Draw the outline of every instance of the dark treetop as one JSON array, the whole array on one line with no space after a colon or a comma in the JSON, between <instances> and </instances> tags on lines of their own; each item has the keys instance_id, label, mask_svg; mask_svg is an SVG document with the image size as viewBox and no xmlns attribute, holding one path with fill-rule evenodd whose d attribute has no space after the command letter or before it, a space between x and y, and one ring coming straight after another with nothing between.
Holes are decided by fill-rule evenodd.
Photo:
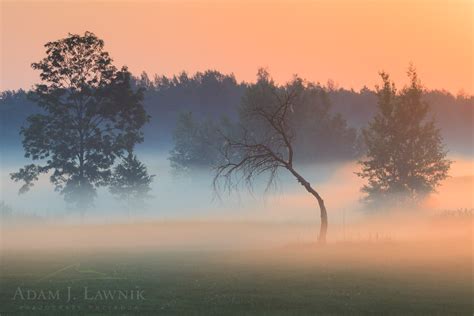
<instances>
[{"instance_id":1,"label":"dark treetop","mask_svg":"<svg viewBox=\"0 0 474 316\"><path fill-rule=\"evenodd\" d=\"M408 74L411 80L410 85L398 92L386 73L382 73L383 86L377 90L378 98L378 111L374 118L363 132L364 141L367 148L366 156L360 163L363 170L357 175L369 181L361 190L367 194L365 198L371 204L376 205L380 203L398 204L402 202L417 202L427 194L435 190L441 181L446 178L451 162L445 158L448 152L444 151L440 130L436 128L434 120L428 118L429 110L429 105L422 100L422 88L414 69L410 68Z\"/></svg>"},{"instance_id":2,"label":"dark treetop","mask_svg":"<svg viewBox=\"0 0 474 316\"><path fill-rule=\"evenodd\" d=\"M133 149L135 144L144 141L140 128L147 122L148 117L142 105L142 90L133 91L130 82L130 74L126 68L118 69L114 66L108 53L103 49L104 43L92 33L86 32L83 36L70 34L68 37L46 44L46 57L38 63L33 63L31 67L40 71L41 83L36 86L31 96L41 109L41 113L28 116L27 125L21 129L25 156L37 162L26 166L10 176L13 180L26 182L19 192L27 192L40 173L51 172L50 180L64 196L66 200L82 208L86 208L90 206L96 193L96 187L108 184L111 176L111 169L116 158Z\"/></svg>"}]
</instances>

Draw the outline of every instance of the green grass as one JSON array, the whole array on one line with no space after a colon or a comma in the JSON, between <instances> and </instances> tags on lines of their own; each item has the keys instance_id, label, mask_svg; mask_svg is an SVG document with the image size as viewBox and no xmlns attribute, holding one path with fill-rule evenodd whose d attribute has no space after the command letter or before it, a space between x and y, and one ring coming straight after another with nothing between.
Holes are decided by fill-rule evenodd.
<instances>
[{"instance_id":1,"label":"green grass","mask_svg":"<svg viewBox=\"0 0 474 316\"><path fill-rule=\"evenodd\" d=\"M0 315L7 315L259 315L472 315L472 260L469 255L445 258L438 256L424 260L409 260L414 249L400 252L400 246L388 245L383 248L376 248L369 245L333 245L325 248L305 247L294 249L259 251L165 251L141 249L74 251L55 251L3 252L0 280ZM86 301L83 297L83 287L94 293L98 290L143 289L145 300L136 301L130 300ZM12 299L18 287L22 289L45 290L60 290L61 296L59 300L30 300ZM71 287L75 301L66 303L66 287Z\"/></svg>"}]
</instances>

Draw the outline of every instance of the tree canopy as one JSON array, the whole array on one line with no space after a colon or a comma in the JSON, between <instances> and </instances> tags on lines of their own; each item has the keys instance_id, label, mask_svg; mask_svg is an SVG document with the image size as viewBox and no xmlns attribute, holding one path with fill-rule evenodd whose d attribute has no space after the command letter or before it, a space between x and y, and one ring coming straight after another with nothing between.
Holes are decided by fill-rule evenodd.
<instances>
[{"instance_id":1,"label":"tree canopy","mask_svg":"<svg viewBox=\"0 0 474 316\"><path fill-rule=\"evenodd\" d=\"M65 38L45 44L46 57L40 61L32 64L32 68L40 71L41 83L36 85L31 97L40 108L41 112L28 117L26 126L21 129L25 157L30 158L37 163L29 165L10 175L13 180L25 183L19 192L27 192L41 173L51 172L50 181L64 196L66 201L73 203L82 209L91 206L98 186L108 185L111 177L111 170L116 158L133 149L135 144L143 141L143 135L140 129L149 119L142 105L143 93L141 89L136 90L132 89L130 72L125 67L118 69L112 64L112 59L104 49L104 42L92 33L87 32L83 35L70 34Z\"/></svg>"},{"instance_id":2,"label":"tree canopy","mask_svg":"<svg viewBox=\"0 0 474 316\"><path fill-rule=\"evenodd\" d=\"M368 127L363 131L363 137L367 150L366 157L359 162L362 169L358 174L361 178L367 179L368 183L361 190L366 193L365 200L374 206L380 203L394 205L406 202L416 202L435 190L441 181L446 178L451 162L445 158L447 154L444 148L440 131L436 126L434 119L429 118L429 104L422 100L423 89L414 69L410 68L408 75L410 79L410 85L398 92L394 84L386 73L380 73L384 85L377 89L378 103L378 111Z\"/></svg>"},{"instance_id":3,"label":"tree canopy","mask_svg":"<svg viewBox=\"0 0 474 316\"><path fill-rule=\"evenodd\" d=\"M224 141L218 132L219 127L230 131L231 123L227 120L223 119L220 126L209 119L202 121L196 120L191 112L179 114L173 135L174 145L169 154L169 159L173 170L179 173L187 172L194 168L207 168L216 164L219 159L219 148Z\"/></svg>"}]
</instances>

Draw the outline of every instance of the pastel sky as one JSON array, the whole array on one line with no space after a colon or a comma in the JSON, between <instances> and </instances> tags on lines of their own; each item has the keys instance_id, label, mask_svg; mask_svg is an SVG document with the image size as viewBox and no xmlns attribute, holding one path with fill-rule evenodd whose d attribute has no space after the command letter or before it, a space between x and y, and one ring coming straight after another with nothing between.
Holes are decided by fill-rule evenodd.
<instances>
[{"instance_id":1,"label":"pastel sky","mask_svg":"<svg viewBox=\"0 0 474 316\"><path fill-rule=\"evenodd\" d=\"M88 29L105 41L106 47L118 65L127 65L134 74L142 73L172 75L184 70L191 73L208 69L216 69L226 73L234 73L238 80L253 81L258 67L267 67L277 81L284 82L296 73L309 80L324 83L331 79L343 87L358 89L365 85L372 89L379 81L378 72L385 69L401 85L407 82L405 74L410 62L415 65L425 86L430 89L445 89L455 94L459 92L474 93L473 74L473 21L474 1L466 0L402 0L396 1L340 0L300 1L296 0L264 1L211 1L207 0L145 1L17 1L1 0L1 67L0 90L28 88L39 80L38 74L30 68L30 64L44 57L44 43L64 37L69 33L82 33Z\"/></svg>"}]
</instances>

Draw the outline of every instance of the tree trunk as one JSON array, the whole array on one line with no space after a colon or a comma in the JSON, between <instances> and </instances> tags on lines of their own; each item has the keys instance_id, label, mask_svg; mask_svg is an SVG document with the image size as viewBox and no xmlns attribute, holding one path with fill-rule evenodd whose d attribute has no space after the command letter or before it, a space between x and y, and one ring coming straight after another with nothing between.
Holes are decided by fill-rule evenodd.
<instances>
[{"instance_id":1,"label":"tree trunk","mask_svg":"<svg viewBox=\"0 0 474 316\"><path fill-rule=\"evenodd\" d=\"M318 202L320 210L320 214L321 220L320 229L318 239L318 243L322 244L326 244L326 239L328 224L328 220L327 211L325 206L324 201L318 193L313 189L308 181L307 181L298 173L291 167L286 167L297 179L300 184L304 186L306 190L314 196Z\"/></svg>"},{"instance_id":2,"label":"tree trunk","mask_svg":"<svg viewBox=\"0 0 474 316\"><path fill-rule=\"evenodd\" d=\"M326 242L326 238L328 223L327 211L325 207L324 201L320 198L315 197L317 198L320 210L320 214L321 220L320 230L318 238L318 242L321 244L325 244Z\"/></svg>"}]
</instances>

